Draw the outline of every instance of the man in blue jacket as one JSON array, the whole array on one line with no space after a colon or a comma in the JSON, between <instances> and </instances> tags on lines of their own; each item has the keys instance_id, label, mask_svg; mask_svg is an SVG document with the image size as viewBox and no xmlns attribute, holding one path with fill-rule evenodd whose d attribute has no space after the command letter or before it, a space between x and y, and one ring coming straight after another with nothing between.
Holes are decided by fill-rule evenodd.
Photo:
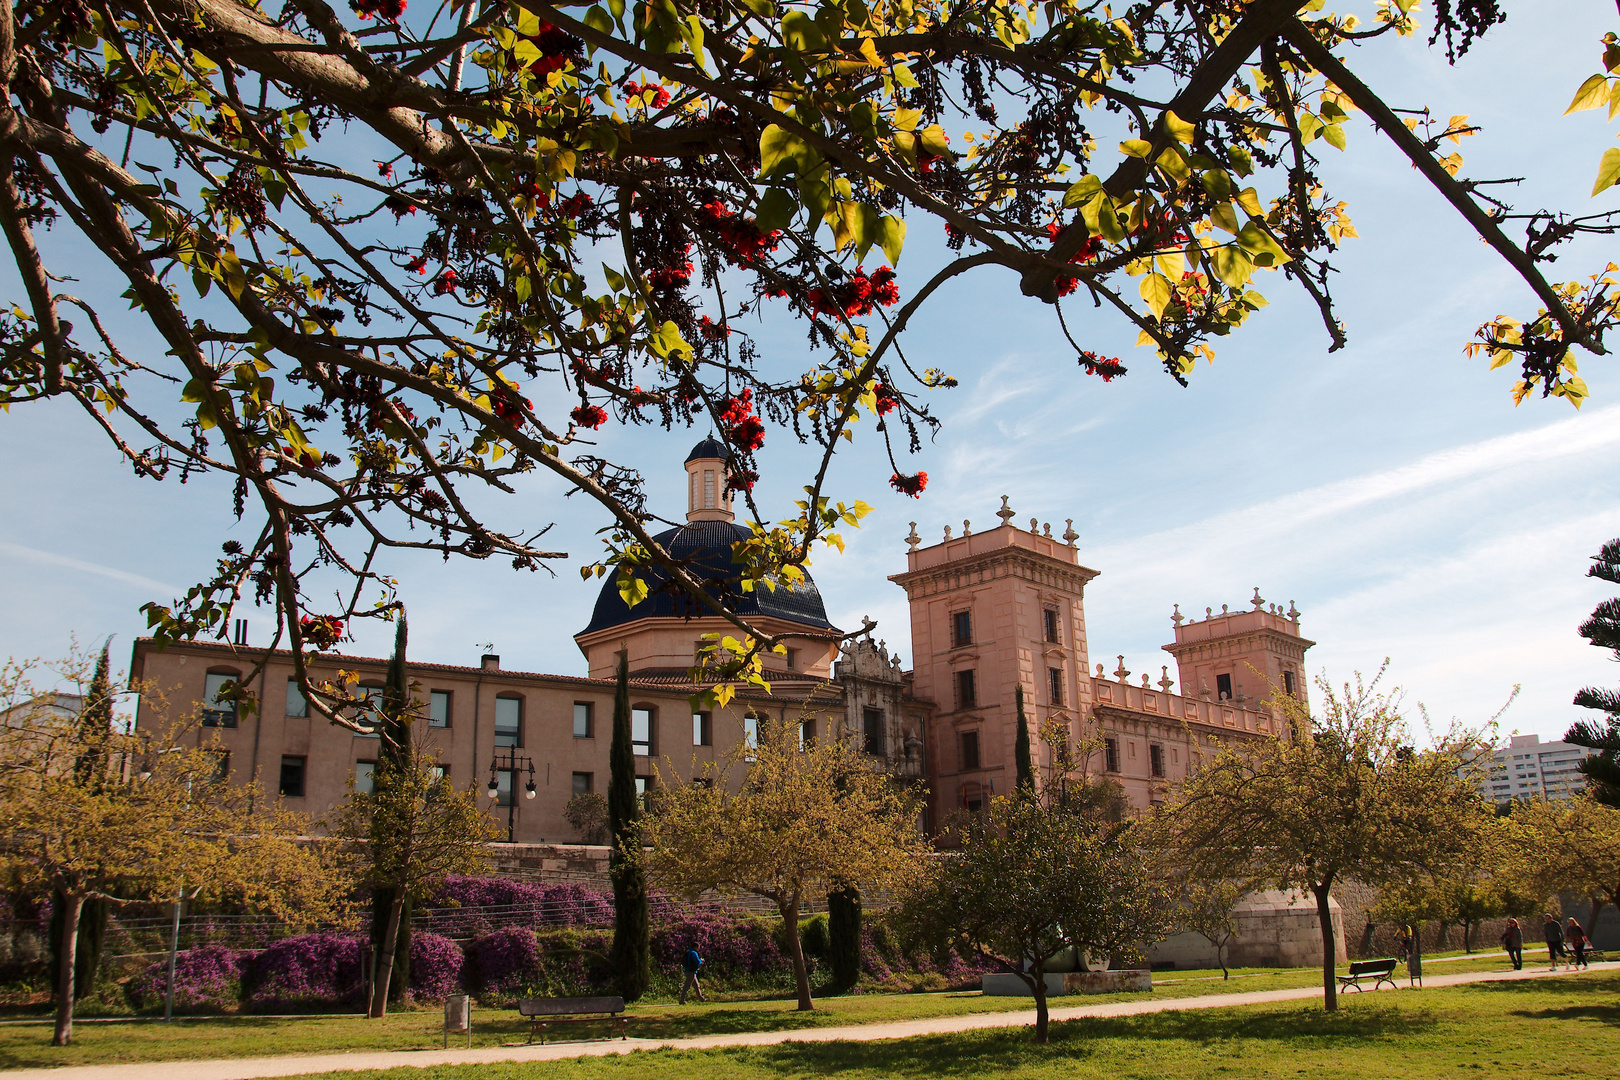
<instances>
[{"instance_id":1,"label":"man in blue jacket","mask_svg":"<svg viewBox=\"0 0 1620 1080\"><path fill-rule=\"evenodd\" d=\"M680 1004L684 1004L689 991L693 993L700 1002L705 1000L699 982L699 973L704 964L704 960L694 947L687 950L683 960L683 967L685 974L685 980L678 1000Z\"/></svg>"}]
</instances>

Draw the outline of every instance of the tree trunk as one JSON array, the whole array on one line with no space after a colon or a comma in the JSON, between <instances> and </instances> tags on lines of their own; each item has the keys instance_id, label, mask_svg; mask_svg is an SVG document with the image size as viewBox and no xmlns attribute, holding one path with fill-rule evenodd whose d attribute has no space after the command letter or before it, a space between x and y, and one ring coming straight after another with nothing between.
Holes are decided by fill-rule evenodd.
<instances>
[{"instance_id":1,"label":"tree trunk","mask_svg":"<svg viewBox=\"0 0 1620 1080\"><path fill-rule=\"evenodd\" d=\"M1032 978L1031 987L1036 1007L1035 1044L1045 1044L1049 1042L1049 1012L1047 1000L1047 987L1045 981L1044 958L1032 963L1030 974Z\"/></svg>"},{"instance_id":2,"label":"tree trunk","mask_svg":"<svg viewBox=\"0 0 1620 1080\"><path fill-rule=\"evenodd\" d=\"M1464 943L1465 953L1472 954L1473 950L1472 945L1472 936L1474 925L1471 921L1465 920L1463 924L1464 934Z\"/></svg>"},{"instance_id":3,"label":"tree trunk","mask_svg":"<svg viewBox=\"0 0 1620 1080\"><path fill-rule=\"evenodd\" d=\"M1227 943L1223 941L1217 944L1217 958L1223 972L1223 980L1229 980L1229 973L1226 958L1226 953Z\"/></svg>"},{"instance_id":4,"label":"tree trunk","mask_svg":"<svg viewBox=\"0 0 1620 1080\"><path fill-rule=\"evenodd\" d=\"M783 920L784 936L789 947L798 997L798 1011L812 1011L814 1007L808 973L798 926L799 918L800 896L796 892L789 900L779 903L779 910Z\"/></svg>"},{"instance_id":5,"label":"tree trunk","mask_svg":"<svg viewBox=\"0 0 1620 1080\"><path fill-rule=\"evenodd\" d=\"M1330 1012L1337 1011L1336 952L1329 904L1331 879L1312 887L1315 896L1323 947L1323 974L1324 1010Z\"/></svg>"},{"instance_id":6,"label":"tree trunk","mask_svg":"<svg viewBox=\"0 0 1620 1080\"><path fill-rule=\"evenodd\" d=\"M83 894L63 893L64 906L62 925L63 931L57 979L57 1004L52 1046L70 1046L72 1035L78 930L81 914L86 898Z\"/></svg>"},{"instance_id":7,"label":"tree trunk","mask_svg":"<svg viewBox=\"0 0 1620 1080\"><path fill-rule=\"evenodd\" d=\"M387 999L394 968L394 960L399 932L399 924L405 900L405 890L396 888L392 893L387 924L382 944L382 951L375 965L369 1018L383 1018L386 1014Z\"/></svg>"}]
</instances>

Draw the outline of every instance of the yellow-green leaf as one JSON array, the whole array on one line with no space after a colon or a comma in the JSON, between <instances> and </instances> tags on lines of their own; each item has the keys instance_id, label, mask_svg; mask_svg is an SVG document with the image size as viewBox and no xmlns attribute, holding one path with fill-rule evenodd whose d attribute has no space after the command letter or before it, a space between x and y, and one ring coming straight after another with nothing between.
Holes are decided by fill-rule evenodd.
<instances>
[{"instance_id":1,"label":"yellow-green leaf","mask_svg":"<svg viewBox=\"0 0 1620 1080\"><path fill-rule=\"evenodd\" d=\"M1128 156L1145 159L1152 152L1152 143L1142 139L1123 140L1119 145L1120 151Z\"/></svg>"},{"instance_id":2,"label":"yellow-green leaf","mask_svg":"<svg viewBox=\"0 0 1620 1080\"><path fill-rule=\"evenodd\" d=\"M876 239L891 266L897 266L906 235L907 227L905 220L893 215L884 215L879 223Z\"/></svg>"},{"instance_id":3,"label":"yellow-green leaf","mask_svg":"<svg viewBox=\"0 0 1620 1080\"><path fill-rule=\"evenodd\" d=\"M1087 174L1069 188L1064 195L1063 205L1066 209L1081 205L1104 190L1102 182L1095 174Z\"/></svg>"},{"instance_id":4,"label":"yellow-green leaf","mask_svg":"<svg viewBox=\"0 0 1620 1080\"><path fill-rule=\"evenodd\" d=\"M1164 115L1164 125L1167 132L1180 143L1191 145L1196 130L1194 124L1183 120L1172 111L1167 111Z\"/></svg>"},{"instance_id":5,"label":"yellow-green leaf","mask_svg":"<svg viewBox=\"0 0 1620 1080\"><path fill-rule=\"evenodd\" d=\"M782 16L782 30L783 36L789 46L803 53L820 53L826 51L827 42L822 30L807 13L793 9Z\"/></svg>"},{"instance_id":6,"label":"yellow-green leaf","mask_svg":"<svg viewBox=\"0 0 1620 1080\"><path fill-rule=\"evenodd\" d=\"M809 148L800 137L775 124L771 124L762 132L760 140L761 158L761 178L769 177L775 174L783 162L791 161L801 166Z\"/></svg>"},{"instance_id":7,"label":"yellow-green leaf","mask_svg":"<svg viewBox=\"0 0 1620 1080\"><path fill-rule=\"evenodd\" d=\"M1597 108L1608 103L1609 97L1608 79L1602 74L1594 74L1584 81L1576 93L1565 114Z\"/></svg>"},{"instance_id":8,"label":"yellow-green leaf","mask_svg":"<svg viewBox=\"0 0 1620 1080\"><path fill-rule=\"evenodd\" d=\"M1210 254L1209 262L1217 279L1232 288L1241 288L1253 275L1253 262L1247 252L1233 244L1214 249Z\"/></svg>"},{"instance_id":9,"label":"yellow-green leaf","mask_svg":"<svg viewBox=\"0 0 1620 1080\"><path fill-rule=\"evenodd\" d=\"M1153 273L1146 276L1141 283L1140 292L1149 309L1156 318L1162 319L1164 310L1173 295L1173 287L1168 278L1159 273Z\"/></svg>"},{"instance_id":10,"label":"yellow-green leaf","mask_svg":"<svg viewBox=\"0 0 1620 1080\"><path fill-rule=\"evenodd\" d=\"M1614 185L1620 178L1620 148L1611 147L1605 151L1600 162L1600 167L1592 192L1594 196Z\"/></svg>"}]
</instances>

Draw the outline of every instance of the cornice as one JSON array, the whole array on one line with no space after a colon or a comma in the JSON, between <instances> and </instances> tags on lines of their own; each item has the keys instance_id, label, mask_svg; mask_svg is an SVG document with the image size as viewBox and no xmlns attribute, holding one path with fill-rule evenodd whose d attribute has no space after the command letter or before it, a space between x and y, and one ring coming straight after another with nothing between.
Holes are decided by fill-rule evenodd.
<instances>
[{"instance_id":1,"label":"cornice","mask_svg":"<svg viewBox=\"0 0 1620 1080\"><path fill-rule=\"evenodd\" d=\"M1296 635L1286 634L1273 628L1266 627L1233 634L1186 642L1174 642L1162 646L1162 650L1168 652L1179 659L1182 654L1192 652L1202 648L1255 640L1264 638L1297 649L1302 653L1317 642Z\"/></svg>"},{"instance_id":2,"label":"cornice","mask_svg":"<svg viewBox=\"0 0 1620 1080\"><path fill-rule=\"evenodd\" d=\"M966 577L971 579L966 584L988 581L1003 576L989 572L1004 566L1012 568L1015 576L1038 582L1055 577L1072 582L1075 591L1083 590L1085 584L1099 575L1098 571L1023 548L1008 546L934 566L893 575L888 578L911 593L914 587L945 581L949 582ZM959 581L950 587L961 587ZM1018 568L1028 571L1019 574Z\"/></svg>"}]
</instances>

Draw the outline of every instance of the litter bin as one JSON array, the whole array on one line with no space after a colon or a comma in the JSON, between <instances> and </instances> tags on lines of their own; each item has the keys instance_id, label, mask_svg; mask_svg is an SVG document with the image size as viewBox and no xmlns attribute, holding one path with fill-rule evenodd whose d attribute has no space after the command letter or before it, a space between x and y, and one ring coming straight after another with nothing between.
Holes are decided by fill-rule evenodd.
<instances>
[{"instance_id":1,"label":"litter bin","mask_svg":"<svg viewBox=\"0 0 1620 1080\"><path fill-rule=\"evenodd\" d=\"M444 999L444 1045L447 1049L449 1035L453 1033L466 1035L468 1048L472 1047L472 1038L470 1016L470 998L466 995L453 995Z\"/></svg>"}]
</instances>

